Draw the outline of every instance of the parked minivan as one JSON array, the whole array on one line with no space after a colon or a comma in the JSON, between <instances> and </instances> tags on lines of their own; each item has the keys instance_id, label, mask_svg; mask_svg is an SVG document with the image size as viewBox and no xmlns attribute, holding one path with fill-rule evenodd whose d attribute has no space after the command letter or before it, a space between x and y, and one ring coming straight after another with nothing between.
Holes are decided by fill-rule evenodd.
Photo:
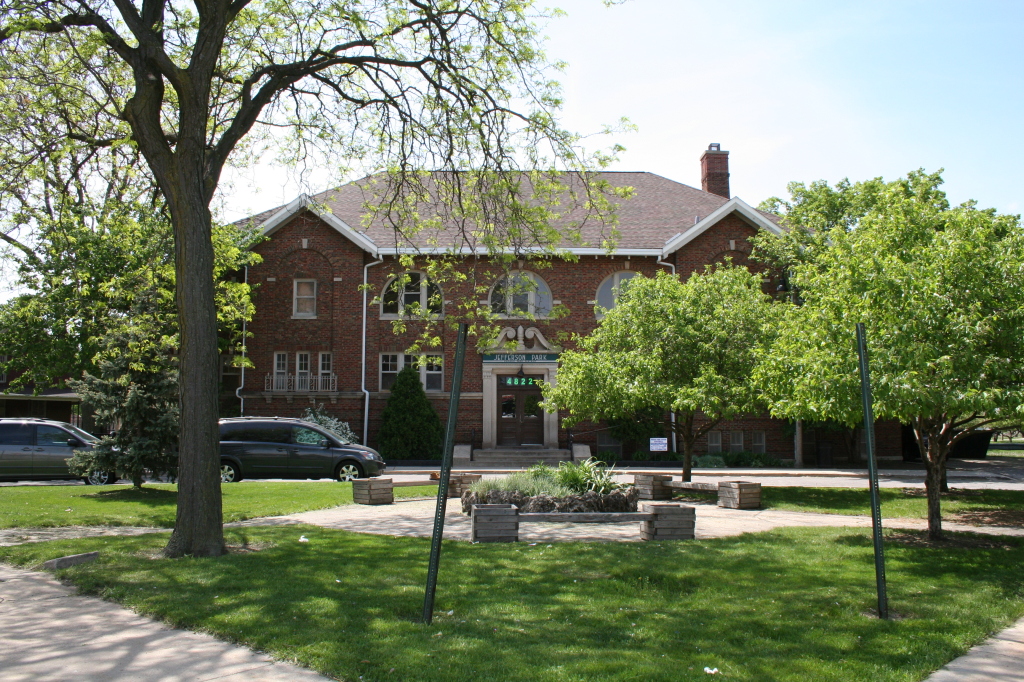
<instances>
[{"instance_id":1,"label":"parked minivan","mask_svg":"<svg viewBox=\"0 0 1024 682\"><path fill-rule=\"evenodd\" d=\"M98 440L95 436L69 423L38 418L0 418L0 481L26 481L80 479L88 483L97 485L114 483L118 479L115 473L96 472L86 477L70 474L66 461L73 456L73 450L87 450Z\"/></svg>"},{"instance_id":2,"label":"parked minivan","mask_svg":"<svg viewBox=\"0 0 1024 682\"><path fill-rule=\"evenodd\" d=\"M336 435L315 424L292 418L242 417L220 419L220 442L221 476L223 482L236 482L246 478L288 478L305 479L334 478L340 481L348 481L357 478L379 476L386 467L381 455L367 446L346 443Z\"/></svg>"}]
</instances>

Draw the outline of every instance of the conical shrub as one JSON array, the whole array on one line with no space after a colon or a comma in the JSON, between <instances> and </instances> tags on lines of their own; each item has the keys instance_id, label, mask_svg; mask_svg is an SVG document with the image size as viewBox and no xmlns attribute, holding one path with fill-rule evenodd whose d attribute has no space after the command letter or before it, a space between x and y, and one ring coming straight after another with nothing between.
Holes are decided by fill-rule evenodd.
<instances>
[{"instance_id":1,"label":"conical shrub","mask_svg":"<svg viewBox=\"0 0 1024 682\"><path fill-rule=\"evenodd\" d=\"M427 460L441 460L443 429L437 413L427 397L420 380L418 371L413 366L407 366L397 376L383 413L381 426L378 433L377 448L386 460L420 459Z\"/></svg>"}]
</instances>

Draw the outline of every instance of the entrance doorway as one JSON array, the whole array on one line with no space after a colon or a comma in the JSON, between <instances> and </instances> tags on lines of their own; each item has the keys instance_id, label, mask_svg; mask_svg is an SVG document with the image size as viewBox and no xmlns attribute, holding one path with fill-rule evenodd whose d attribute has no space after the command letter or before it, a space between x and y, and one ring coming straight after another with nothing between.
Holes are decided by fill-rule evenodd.
<instances>
[{"instance_id":1,"label":"entrance doorway","mask_svg":"<svg viewBox=\"0 0 1024 682\"><path fill-rule=\"evenodd\" d=\"M537 382L543 379L543 375L497 375L497 446L518 446L531 445L540 446L544 444L544 413L540 406L542 399L541 391Z\"/></svg>"}]
</instances>

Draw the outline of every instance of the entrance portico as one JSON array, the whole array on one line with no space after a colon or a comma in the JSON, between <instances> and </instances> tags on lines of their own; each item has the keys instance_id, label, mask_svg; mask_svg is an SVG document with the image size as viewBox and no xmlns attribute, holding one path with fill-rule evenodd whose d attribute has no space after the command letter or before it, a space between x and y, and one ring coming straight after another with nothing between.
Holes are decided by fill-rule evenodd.
<instances>
[{"instance_id":1,"label":"entrance portico","mask_svg":"<svg viewBox=\"0 0 1024 682\"><path fill-rule=\"evenodd\" d=\"M558 413L541 411L537 405L541 399L538 381L554 384L556 380L558 351L536 328L507 327L502 330L494 346L482 355L483 433L482 444L484 449L526 447L558 448ZM515 350L508 350L509 342L516 342Z\"/></svg>"}]
</instances>

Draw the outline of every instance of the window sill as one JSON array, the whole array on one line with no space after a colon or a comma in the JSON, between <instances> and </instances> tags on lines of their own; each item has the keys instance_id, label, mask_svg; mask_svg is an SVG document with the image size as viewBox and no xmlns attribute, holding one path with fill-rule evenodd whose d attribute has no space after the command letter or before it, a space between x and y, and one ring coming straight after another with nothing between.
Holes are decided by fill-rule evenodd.
<instances>
[{"instance_id":1,"label":"window sill","mask_svg":"<svg viewBox=\"0 0 1024 682\"><path fill-rule=\"evenodd\" d=\"M291 315L291 319L295 320L299 319L308 320L314 320L318 319L316 315L308 316L310 315Z\"/></svg>"},{"instance_id":2,"label":"window sill","mask_svg":"<svg viewBox=\"0 0 1024 682\"><path fill-rule=\"evenodd\" d=\"M432 315L428 317L410 316L391 314L380 314L379 319L381 320L394 321L398 320L413 321L429 321L444 320L444 314L438 315Z\"/></svg>"}]
</instances>

